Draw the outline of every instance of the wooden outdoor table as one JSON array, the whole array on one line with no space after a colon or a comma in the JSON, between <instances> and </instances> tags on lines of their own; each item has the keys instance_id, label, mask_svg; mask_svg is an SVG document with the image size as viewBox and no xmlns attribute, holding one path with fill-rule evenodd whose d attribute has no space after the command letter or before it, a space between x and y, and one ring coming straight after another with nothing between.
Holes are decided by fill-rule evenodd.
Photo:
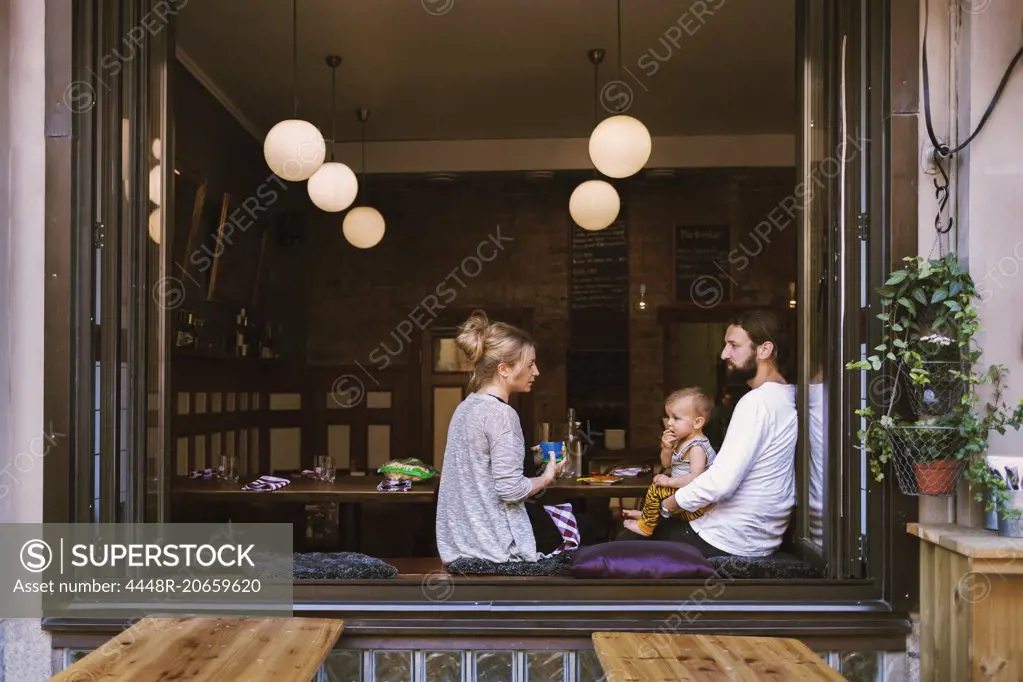
<instances>
[{"instance_id":1,"label":"wooden outdoor table","mask_svg":"<svg viewBox=\"0 0 1023 682\"><path fill-rule=\"evenodd\" d=\"M592 637L600 663L609 682L644 682L650 680L678 680L688 682L718 682L731 681L752 682L764 680L780 682L820 681L843 682L844 677L830 667L801 641L783 638L641 633L595 632Z\"/></svg>"},{"instance_id":2,"label":"wooden outdoor table","mask_svg":"<svg viewBox=\"0 0 1023 682\"><path fill-rule=\"evenodd\" d=\"M334 619L304 618L145 618L54 677L53 681L128 682L181 679L193 682L221 682L227 680L243 680L247 682L309 682L343 631L343 621Z\"/></svg>"},{"instance_id":3,"label":"wooden outdoor table","mask_svg":"<svg viewBox=\"0 0 1023 682\"><path fill-rule=\"evenodd\" d=\"M283 503L373 502L430 503L435 501L439 480L435 479L413 483L412 489L407 492L380 492L375 489L384 478L380 476L354 476L348 475L337 477L334 483L327 483L305 478L295 478L289 486L270 492L245 491L241 488L256 477L243 479L236 483L226 483L217 479L193 479L186 477L176 477L172 484L172 496L181 499L203 498L208 501L228 502Z\"/></svg>"}]
</instances>

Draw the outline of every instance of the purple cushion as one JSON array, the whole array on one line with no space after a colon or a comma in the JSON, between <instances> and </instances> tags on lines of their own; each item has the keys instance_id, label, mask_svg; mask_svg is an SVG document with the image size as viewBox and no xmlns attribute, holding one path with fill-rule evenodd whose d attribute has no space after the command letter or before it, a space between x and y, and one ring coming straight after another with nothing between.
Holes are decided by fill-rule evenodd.
<instances>
[{"instance_id":1,"label":"purple cushion","mask_svg":"<svg viewBox=\"0 0 1023 682\"><path fill-rule=\"evenodd\" d=\"M609 542L581 548L577 553L571 569L575 578L636 578L655 579L678 578L704 578L716 575L714 568L698 549L682 542L645 540Z\"/></svg>"}]
</instances>

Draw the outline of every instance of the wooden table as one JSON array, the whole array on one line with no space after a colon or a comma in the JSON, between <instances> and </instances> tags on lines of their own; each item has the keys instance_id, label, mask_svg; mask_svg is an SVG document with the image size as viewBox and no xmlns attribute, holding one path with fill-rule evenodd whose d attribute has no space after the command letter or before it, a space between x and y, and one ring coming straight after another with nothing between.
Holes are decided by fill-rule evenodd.
<instances>
[{"instance_id":1,"label":"wooden table","mask_svg":"<svg viewBox=\"0 0 1023 682\"><path fill-rule=\"evenodd\" d=\"M182 499L200 498L219 502L292 503L366 502L427 503L436 502L439 480L435 479L414 483L410 491L401 493L376 491L376 487L384 478L380 476L338 476L334 483L325 483L309 479L295 479L289 486L270 492L245 491L241 489L247 482L225 483L216 479L193 479L177 476L172 483L171 496ZM652 476L623 478L621 482L608 486L597 486L581 483L574 479L560 479L544 493L551 498L566 499L575 497L598 498L643 497L652 480Z\"/></svg>"},{"instance_id":2,"label":"wooden table","mask_svg":"<svg viewBox=\"0 0 1023 682\"><path fill-rule=\"evenodd\" d=\"M145 618L54 677L56 682L136 682L142 680L188 680L192 682L221 682L227 680L244 680L248 682L309 682L343 631L343 620L308 618Z\"/></svg>"},{"instance_id":3,"label":"wooden table","mask_svg":"<svg viewBox=\"0 0 1023 682\"><path fill-rule=\"evenodd\" d=\"M377 491L376 486L385 479L381 476L347 476L337 476L335 483L326 483L307 478L295 478L289 486L270 492L245 491L241 488L250 481L242 480L237 483L226 483L216 479L192 479L185 477L176 477L172 484L172 496L182 499L203 498L220 502L231 501L267 503L393 502L410 503L430 503L435 501L439 482L437 478L414 483L411 491L399 493Z\"/></svg>"},{"instance_id":4,"label":"wooden table","mask_svg":"<svg viewBox=\"0 0 1023 682\"><path fill-rule=\"evenodd\" d=\"M306 504L341 503L351 505L341 514L343 518L339 525L339 538L349 538L356 548L363 548L363 504L433 504L437 501L439 482L438 478L415 483L409 492L382 492L375 490L383 476L347 476L337 476L335 483L325 483L306 478L295 478L289 486L270 492L243 491L246 480L228 484L216 479L195 479L176 477L172 483L171 493L177 509L185 513L205 508L218 508L238 511L246 508L251 511L235 515L236 521L280 512L280 506L292 504L300 508L291 517L277 517L276 521L286 521L291 518L296 530L296 548L304 542L305 513L300 506ZM584 513L595 520L592 526L596 535L609 538L618 530L614 519L609 518L610 501L615 498L642 498L652 480L652 475L624 478L618 483L607 486L588 485L573 479L561 479L542 493L541 501L551 504L572 500L583 500L575 506L577 515ZM427 511L415 516L423 529L413 537L433 539L433 516Z\"/></svg>"},{"instance_id":5,"label":"wooden table","mask_svg":"<svg viewBox=\"0 0 1023 682\"><path fill-rule=\"evenodd\" d=\"M637 464L649 464L659 468L660 464L659 448L630 448L614 450L590 448L583 457L587 463L595 464L602 470L619 463L630 465Z\"/></svg>"},{"instance_id":6,"label":"wooden table","mask_svg":"<svg viewBox=\"0 0 1023 682\"><path fill-rule=\"evenodd\" d=\"M596 632L591 636L607 682L637 682L677 680L688 682L718 682L731 681L752 682L764 680L780 682L821 681L844 682L844 678L799 640L782 638L643 633Z\"/></svg>"},{"instance_id":7,"label":"wooden table","mask_svg":"<svg viewBox=\"0 0 1023 682\"><path fill-rule=\"evenodd\" d=\"M620 482L610 485L592 485L580 482L575 479L560 479L552 486L548 488L543 498L545 502L552 498L566 499L577 498L623 498L644 497L647 489L652 481L652 475L622 478Z\"/></svg>"}]
</instances>

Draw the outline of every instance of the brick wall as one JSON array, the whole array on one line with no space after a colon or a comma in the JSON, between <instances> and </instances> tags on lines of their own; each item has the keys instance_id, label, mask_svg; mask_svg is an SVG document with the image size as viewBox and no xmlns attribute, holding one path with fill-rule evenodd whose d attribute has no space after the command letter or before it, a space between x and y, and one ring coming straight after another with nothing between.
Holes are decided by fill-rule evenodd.
<instances>
[{"instance_id":1,"label":"brick wall","mask_svg":"<svg viewBox=\"0 0 1023 682\"><path fill-rule=\"evenodd\" d=\"M565 413L564 367L567 314L568 217L566 192L558 181L540 184L503 176L461 178L454 184L429 183L425 178L372 178L370 202L384 214L388 227L382 242L368 251L350 247L341 233L341 217L313 213L306 231L309 260L308 333L308 361L312 364L344 364L358 361L372 371L374 358L391 357L395 365L410 364L410 345L397 330L412 317L428 320L418 307L432 293L443 307L433 306L438 315L456 309L532 309L532 333L537 341L540 378L533 395L538 419L554 420ZM478 254L493 260L483 263Z\"/></svg>"},{"instance_id":2,"label":"brick wall","mask_svg":"<svg viewBox=\"0 0 1023 682\"><path fill-rule=\"evenodd\" d=\"M397 366L416 362L400 330L409 328L408 319L428 320L419 304L445 284L457 295L441 297L447 308L532 309L541 376L534 390L535 421L562 419L565 412L565 355L567 350L569 193L585 175L535 182L516 176L496 174L461 178L450 184L431 182L423 177L372 177L369 203L381 210L387 221L387 232L378 247L363 251L348 245L341 233L341 217L309 209L304 248L308 265L306 272L307 356L309 364L347 364L358 361L372 371L373 358L390 357ZM750 265L733 276L751 292L784 291L786 283L795 277L796 227L777 230L765 238L748 235L792 189L793 169L744 169L740 171L684 171L672 179L633 180L623 184L630 196L631 384L630 442L634 445L656 444L664 393L672 387L663 386L663 330L657 322L656 307L671 303L673 292L672 226L677 223L731 225L733 249L743 245L750 254ZM494 259L477 266L477 250L499 234L506 240ZM640 313L634 307L641 283L647 286L648 311ZM483 246L482 254L489 258L495 249Z\"/></svg>"}]
</instances>

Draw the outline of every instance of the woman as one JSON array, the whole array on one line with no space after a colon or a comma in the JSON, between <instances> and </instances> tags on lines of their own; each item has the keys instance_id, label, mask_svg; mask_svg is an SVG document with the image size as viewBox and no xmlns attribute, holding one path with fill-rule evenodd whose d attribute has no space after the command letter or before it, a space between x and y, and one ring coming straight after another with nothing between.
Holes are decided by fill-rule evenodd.
<instances>
[{"instance_id":1,"label":"woman","mask_svg":"<svg viewBox=\"0 0 1023 682\"><path fill-rule=\"evenodd\" d=\"M460 327L456 343L473 365L468 396L456 409L450 421L438 498L436 530L439 554L445 565L459 558L479 558L501 563L516 561L535 561L539 558L537 544L525 501L553 483L566 464L547 466L541 475L530 478L524 475L525 444L517 413L508 403L512 393L530 392L534 380L539 374L535 360L535 343L525 331L508 324L489 321L484 311L476 311Z\"/></svg>"}]
</instances>

